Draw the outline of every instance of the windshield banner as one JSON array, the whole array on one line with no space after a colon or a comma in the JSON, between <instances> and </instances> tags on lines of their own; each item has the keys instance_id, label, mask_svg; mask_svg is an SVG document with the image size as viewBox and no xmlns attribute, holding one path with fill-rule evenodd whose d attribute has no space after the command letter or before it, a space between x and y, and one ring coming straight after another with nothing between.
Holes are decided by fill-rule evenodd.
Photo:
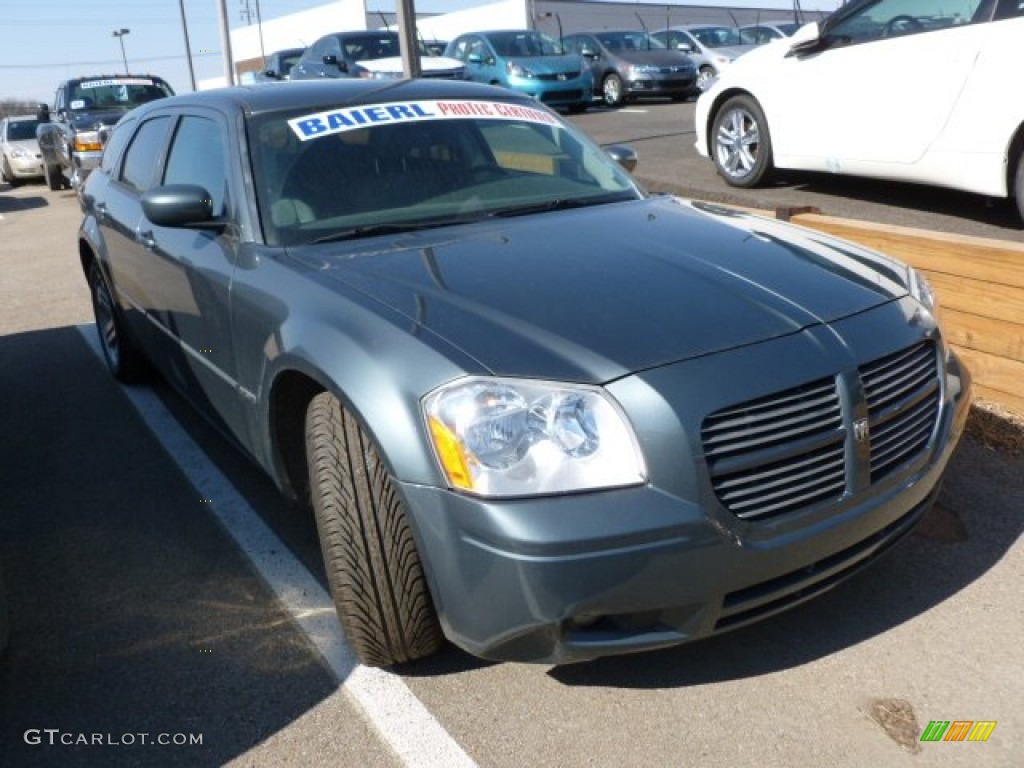
<instances>
[{"instance_id":1,"label":"windshield banner","mask_svg":"<svg viewBox=\"0 0 1024 768\"><path fill-rule=\"evenodd\" d=\"M527 106L500 102L457 100L450 101L429 100L423 101L374 104L322 112L289 120L288 124L301 141L382 124L469 118L524 121L548 125L560 125L558 118L546 110Z\"/></svg>"},{"instance_id":2,"label":"windshield banner","mask_svg":"<svg viewBox=\"0 0 1024 768\"><path fill-rule=\"evenodd\" d=\"M153 80L144 78L112 78L83 82L79 83L78 87L82 89L90 89L114 85L153 85Z\"/></svg>"}]
</instances>

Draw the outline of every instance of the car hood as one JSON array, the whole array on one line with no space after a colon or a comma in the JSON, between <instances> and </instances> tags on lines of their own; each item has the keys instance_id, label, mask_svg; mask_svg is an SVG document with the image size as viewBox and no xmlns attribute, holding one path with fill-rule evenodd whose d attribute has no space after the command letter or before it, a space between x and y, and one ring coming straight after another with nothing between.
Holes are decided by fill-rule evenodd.
<instances>
[{"instance_id":1,"label":"car hood","mask_svg":"<svg viewBox=\"0 0 1024 768\"><path fill-rule=\"evenodd\" d=\"M694 68L693 62L686 56L678 52L662 49L615 52L614 57L631 64L642 64L655 65L661 67L669 67L673 66L687 69Z\"/></svg>"},{"instance_id":2,"label":"car hood","mask_svg":"<svg viewBox=\"0 0 1024 768\"><path fill-rule=\"evenodd\" d=\"M434 333L477 360L487 370L496 374L602 383L638 371L799 332L805 328L855 314L907 295L908 269L871 251L771 220L665 197L420 232L415 235L295 248L291 254L310 267L315 280L344 282L407 316L416 334Z\"/></svg>"},{"instance_id":3,"label":"car hood","mask_svg":"<svg viewBox=\"0 0 1024 768\"><path fill-rule=\"evenodd\" d=\"M506 60L519 65L535 74L577 73L584 68L580 57L575 55L555 55L551 56L537 56L507 57Z\"/></svg>"},{"instance_id":4,"label":"car hood","mask_svg":"<svg viewBox=\"0 0 1024 768\"><path fill-rule=\"evenodd\" d=\"M92 110L88 112L73 114L69 120L77 131L95 130L104 126L111 126L117 123L133 106L100 110Z\"/></svg>"},{"instance_id":5,"label":"car hood","mask_svg":"<svg viewBox=\"0 0 1024 768\"><path fill-rule=\"evenodd\" d=\"M359 66L371 72L390 73L401 73L405 70L401 57L387 57L378 59L362 60L357 62ZM463 69L464 65L461 61L451 58L436 56L420 56L420 65L423 72L436 72Z\"/></svg>"},{"instance_id":6,"label":"car hood","mask_svg":"<svg viewBox=\"0 0 1024 768\"><path fill-rule=\"evenodd\" d=\"M8 141L4 146L13 148L14 147L18 147L37 155L40 150L38 142L36 139L23 139L21 140Z\"/></svg>"},{"instance_id":7,"label":"car hood","mask_svg":"<svg viewBox=\"0 0 1024 768\"><path fill-rule=\"evenodd\" d=\"M752 45L739 45L735 46L707 48L705 53L709 56L722 55L735 59L760 47Z\"/></svg>"}]
</instances>

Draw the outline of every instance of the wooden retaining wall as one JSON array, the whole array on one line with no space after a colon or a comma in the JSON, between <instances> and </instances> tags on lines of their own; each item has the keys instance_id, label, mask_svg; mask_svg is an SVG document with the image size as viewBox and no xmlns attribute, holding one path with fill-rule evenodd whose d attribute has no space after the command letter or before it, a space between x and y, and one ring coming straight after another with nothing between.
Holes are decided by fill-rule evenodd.
<instances>
[{"instance_id":1,"label":"wooden retaining wall","mask_svg":"<svg viewBox=\"0 0 1024 768\"><path fill-rule=\"evenodd\" d=\"M799 225L833 234L891 255L921 270L933 285L938 299L940 319L948 339L972 373L977 397L996 402L1024 414L1024 244L950 234L842 219L809 213L791 215L781 210L777 215Z\"/></svg>"}]
</instances>

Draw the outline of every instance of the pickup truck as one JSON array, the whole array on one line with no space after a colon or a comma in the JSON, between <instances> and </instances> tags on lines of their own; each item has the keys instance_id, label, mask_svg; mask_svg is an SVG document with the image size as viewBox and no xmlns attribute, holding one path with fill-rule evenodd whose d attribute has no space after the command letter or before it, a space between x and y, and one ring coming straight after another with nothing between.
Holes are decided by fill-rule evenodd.
<instances>
[{"instance_id":1,"label":"pickup truck","mask_svg":"<svg viewBox=\"0 0 1024 768\"><path fill-rule=\"evenodd\" d=\"M38 109L37 137L43 158L44 175L50 190L57 190L67 187L80 188L89 172L98 165L102 152L103 134L127 112L139 105L174 94L173 90L161 77L146 75L101 75L69 79L61 83L56 90L52 107L42 103Z\"/></svg>"}]
</instances>

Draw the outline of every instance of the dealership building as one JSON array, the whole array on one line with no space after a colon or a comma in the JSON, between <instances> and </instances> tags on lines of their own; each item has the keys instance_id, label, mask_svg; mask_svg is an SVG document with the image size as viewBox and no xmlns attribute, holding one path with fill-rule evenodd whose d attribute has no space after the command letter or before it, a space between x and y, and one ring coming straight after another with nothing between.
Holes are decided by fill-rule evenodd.
<instances>
[{"instance_id":1,"label":"dealership building","mask_svg":"<svg viewBox=\"0 0 1024 768\"><path fill-rule=\"evenodd\" d=\"M417 7L417 36L424 41L448 41L462 33L481 30L535 28L557 39L561 34L604 29L646 29L652 32L670 26L697 23L737 25L799 19L803 21L818 20L827 14L816 11L799 11L800 3L787 4L782 0L773 9L771 1L763 3L766 7L682 4L674 0L658 3L628 3L597 0L502 0L448 13L429 13L430 0L422 0L423 8ZM366 0L335 0L316 8L267 20L231 30L231 43L236 75L262 70L264 57L277 50L307 46L323 35L340 31L397 29L396 13L369 8ZM200 87L213 87L224 84L224 77L201 82Z\"/></svg>"}]
</instances>

